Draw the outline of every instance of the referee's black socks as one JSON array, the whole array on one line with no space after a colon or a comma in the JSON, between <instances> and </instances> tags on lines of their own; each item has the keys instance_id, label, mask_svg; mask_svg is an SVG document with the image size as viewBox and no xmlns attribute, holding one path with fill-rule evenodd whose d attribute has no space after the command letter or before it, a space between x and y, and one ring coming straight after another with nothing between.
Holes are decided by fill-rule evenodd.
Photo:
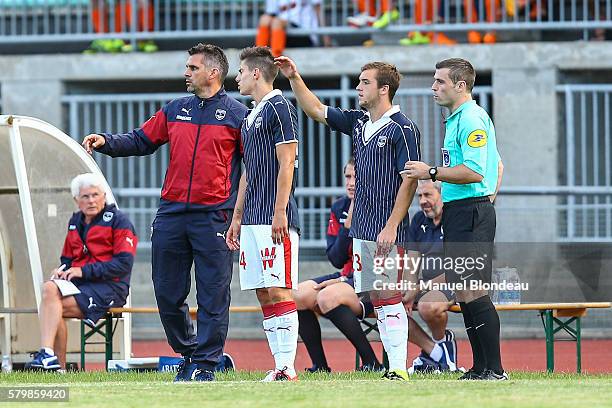
<instances>
[{"instance_id":1,"label":"referee's black socks","mask_svg":"<svg viewBox=\"0 0 612 408\"><path fill-rule=\"evenodd\" d=\"M463 317L473 356L473 365L471 369L476 372L483 372L487 367L486 355L482 347L478 338L472 316L466 302L459 302Z\"/></svg>"},{"instance_id":2,"label":"referee's black socks","mask_svg":"<svg viewBox=\"0 0 612 408\"><path fill-rule=\"evenodd\" d=\"M500 348L500 322L498 314L489 296L485 295L471 302L466 305L470 313L477 337L481 345L486 357L486 368L490 369L499 374L503 372L501 361Z\"/></svg>"}]
</instances>

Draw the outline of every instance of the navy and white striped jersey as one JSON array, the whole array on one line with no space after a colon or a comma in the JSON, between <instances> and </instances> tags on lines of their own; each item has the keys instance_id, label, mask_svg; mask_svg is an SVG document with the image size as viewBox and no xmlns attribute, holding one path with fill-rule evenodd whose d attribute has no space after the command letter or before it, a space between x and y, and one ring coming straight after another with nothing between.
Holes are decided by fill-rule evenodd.
<instances>
[{"instance_id":1,"label":"navy and white striped jersey","mask_svg":"<svg viewBox=\"0 0 612 408\"><path fill-rule=\"evenodd\" d=\"M244 210L242 225L271 225L274 212L277 188L278 169L279 165L276 154L276 146L281 144L298 142L298 133L297 112L295 106L283 96L280 90L274 90L263 98L261 102L253 109L243 121L241 129L241 135L244 152L243 156L248 184L245 197ZM288 225L299 230L299 222L296 202L293 193L296 185L297 169L294 173L291 191L287 208ZM298 162L296 154L295 169Z\"/></svg>"},{"instance_id":2,"label":"navy and white striped jersey","mask_svg":"<svg viewBox=\"0 0 612 408\"><path fill-rule=\"evenodd\" d=\"M356 178L355 203L350 235L355 238L374 242L391 215L402 180L401 174L405 172L404 168L406 161L420 161L420 133L416 125L399 110L399 106L394 106L377 121L372 124L368 113L362 110L345 110L338 108L326 107L326 121L331 128L352 136ZM409 219L407 215L398 228L397 243L405 242L408 236Z\"/></svg>"}]
</instances>

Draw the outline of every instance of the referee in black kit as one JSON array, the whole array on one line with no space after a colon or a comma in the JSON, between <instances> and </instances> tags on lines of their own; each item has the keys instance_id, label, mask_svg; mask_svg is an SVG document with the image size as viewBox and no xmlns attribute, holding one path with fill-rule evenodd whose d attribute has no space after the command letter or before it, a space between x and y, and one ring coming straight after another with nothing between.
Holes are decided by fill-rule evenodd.
<instances>
[{"instance_id":1,"label":"referee in black kit","mask_svg":"<svg viewBox=\"0 0 612 408\"><path fill-rule=\"evenodd\" d=\"M508 380L502 366L500 350L500 321L496 310L486 290L474 286L480 282L491 282L493 246L496 226L495 210L492 204L498 191L501 182L503 167L496 145L495 129L489 116L472 98L472 90L475 80L475 70L468 60L453 58L437 63L432 87L434 102L449 109L450 113L445 122L446 130L442 152L442 167L432 167L422 162L412 161L407 163L408 176L412 178L442 180L442 197L444 204L442 220L445 256L453 259L454 269L446 271L446 281L456 284L456 293L462 312L473 355L473 367L461 376L460 380Z\"/></svg>"}]
</instances>

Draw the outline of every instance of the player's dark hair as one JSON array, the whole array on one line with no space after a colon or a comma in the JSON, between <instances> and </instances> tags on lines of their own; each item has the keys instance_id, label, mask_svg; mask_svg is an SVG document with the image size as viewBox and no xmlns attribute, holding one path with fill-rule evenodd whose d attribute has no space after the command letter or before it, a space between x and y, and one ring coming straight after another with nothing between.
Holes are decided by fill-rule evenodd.
<instances>
[{"instance_id":1,"label":"player's dark hair","mask_svg":"<svg viewBox=\"0 0 612 408\"><path fill-rule=\"evenodd\" d=\"M452 58L444 60L437 63L435 67L437 69L449 68L449 79L455 84L460 81L464 81L466 84L467 93L471 93L474 86L476 75L475 71L471 63L465 59L457 58Z\"/></svg>"},{"instance_id":2,"label":"player's dark hair","mask_svg":"<svg viewBox=\"0 0 612 408\"><path fill-rule=\"evenodd\" d=\"M244 62L251 72L256 68L260 70L265 80L271 83L278 76L279 69L274 62L274 57L269 47L250 47L242 49L239 58L241 62Z\"/></svg>"},{"instance_id":3,"label":"player's dark hair","mask_svg":"<svg viewBox=\"0 0 612 408\"><path fill-rule=\"evenodd\" d=\"M199 43L188 50L189 56L200 54L203 56L203 61L206 66L211 68L215 68L219 69L220 81L222 85L229 71L229 64L226 56L222 49L216 45Z\"/></svg>"},{"instance_id":4,"label":"player's dark hair","mask_svg":"<svg viewBox=\"0 0 612 408\"><path fill-rule=\"evenodd\" d=\"M379 89L386 85L389 87L389 99L391 103L396 92L399 87L402 75L398 71L395 65L383 62L373 62L365 64L361 69L361 72L373 69L377 71L376 76L377 85Z\"/></svg>"},{"instance_id":5,"label":"player's dark hair","mask_svg":"<svg viewBox=\"0 0 612 408\"><path fill-rule=\"evenodd\" d=\"M353 166L354 168L355 164L355 161L354 156L351 156L345 165L343 169L343 171L346 171L346 167L349 165Z\"/></svg>"}]
</instances>

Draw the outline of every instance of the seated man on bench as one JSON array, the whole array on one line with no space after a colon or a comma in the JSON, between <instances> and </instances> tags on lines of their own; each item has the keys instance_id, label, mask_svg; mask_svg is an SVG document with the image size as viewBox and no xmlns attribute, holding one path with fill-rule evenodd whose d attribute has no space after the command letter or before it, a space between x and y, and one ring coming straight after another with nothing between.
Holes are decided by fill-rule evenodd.
<instances>
[{"instance_id":1,"label":"seated man on bench","mask_svg":"<svg viewBox=\"0 0 612 408\"><path fill-rule=\"evenodd\" d=\"M91 325L104 316L110 307L120 307L124 305L129 292L129 284L137 243L134 227L125 214L120 211L114 204L107 204L104 179L100 176L92 173L77 175L71 182L71 192L79 210L71 217L60 260L60 266L52 272L51 279L42 284L42 299L39 309L39 319L41 338L41 348L26 365L26 369L49 371L55 371L65 367L66 361L67 327L64 318L79 318ZM69 281L77 288L63 288L70 283L64 281Z\"/></svg>"}]
</instances>

